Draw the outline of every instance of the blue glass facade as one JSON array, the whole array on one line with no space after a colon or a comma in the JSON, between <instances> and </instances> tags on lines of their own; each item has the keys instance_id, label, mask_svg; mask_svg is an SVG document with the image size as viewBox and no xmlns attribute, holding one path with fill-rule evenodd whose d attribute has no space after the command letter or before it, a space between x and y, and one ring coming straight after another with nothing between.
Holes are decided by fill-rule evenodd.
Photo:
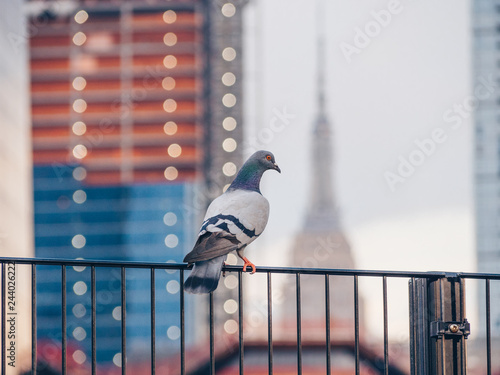
<instances>
[{"instance_id":1,"label":"blue glass facade","mask_svg":"<svg viewBox=\"0 0 500 375\"><path fill-rule=\"evenodd\" d=\"M85 169L76 165L61 169L51 166L34 166L35 224L35 251L37 257L48 258L125 260L159 262L181 262L185 253L190 249L195 231L193 211L189 209L194 187L187 183L167 184L104 186L89 186L85 184ZM97 310L96 327L98 364L120 363L121 339L121 292L121 269L96 267L96 294ZM127 358L146 360L149 355L150 331L150 270L126 269ZM67 270L67 335L69 344L78 347L80 351L74 360L88 362L90 358L91 341L90 290L90 268L70 266ZM179 271L156 270L156 334L157 356L173 354L179 349ZM60 346L61 335L61 267L37 267L37 290L38 338ZM193 319L192 310L187 299L186 320Z\"/></svg>"}]
</instances>

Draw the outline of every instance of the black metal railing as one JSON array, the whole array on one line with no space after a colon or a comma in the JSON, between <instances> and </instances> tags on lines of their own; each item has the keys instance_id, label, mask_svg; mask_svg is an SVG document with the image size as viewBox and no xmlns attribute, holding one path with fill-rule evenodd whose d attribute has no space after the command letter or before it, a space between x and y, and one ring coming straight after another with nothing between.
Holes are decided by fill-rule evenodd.
<instances>
[{"instance_id":1,"label":"black metal railing","mask_svg":"<svg viewBox=\"0 0 500 375\"><path fill-rule=\"evenodd\" d=\"M490 280L500 280L500 274L353 270L306 268L258 267L257 272L266 275L267 295L267 351L268 373L273 374L274 366L273 315L273 299L272 276L282 274L295 275L296 331L296 342L297 374L302 374L303 368L301 280L304 275L318 275L324 277L325 299L325 355L326 373L330 375L332 364L330 294L330 277L335 276L353 277L354 315L354 343L353 352L356 374L360 374L361 370L359 277L378 277L382 283L383 335L383 349L380 372L384 374L396 373L390 362L388 327L388 279L401 278L409 280L410 328L410 370L412 375L433 374L467 374L466 340L470 330L465 315L465 295L464 280L484 280L486 299L486 370L488 375L492 374L491 351ZM2 374L6 374L7 358L6 336L7 302L6 266L13 265L24 265L31 268L31 374L37 374L37 266L56 266L61 268L61 328L62 332L61 345L62 354L61 373L67 374L67 301L66 288L67 280L66 267L90 267L91 323L91 374L97 374L96 340L96 267L118 268L120 272L121 312L121 373L127 374L126 351L127 347L126 326L126 272L130 269L148 269L150 273L150 326L151 375L156 373L156 311L155 270L175 270L179 272L180 296L179 302L180 330L180 375L186 374L187 355L185 345L185 296L183 291L185 272L189 267L185 264L141 262L23 258L0 258L2 273L1 315L2 319L1 344L3 356L1 366ZM238 274L238 365L240 374L244 373L245 357L244 316L242 270L240 266L224 266L225 271ZM216 311L213 294L211 292L208 305L210 350L209 359L209 372L215 375L216 367L215 327ZM452 359L446 354L448 339L451 343ZM434 316L430 311L429 304L433 304L432 309L443 312ZM448 311L454 312L449 316Z\"/></svg>"}]
</instances>

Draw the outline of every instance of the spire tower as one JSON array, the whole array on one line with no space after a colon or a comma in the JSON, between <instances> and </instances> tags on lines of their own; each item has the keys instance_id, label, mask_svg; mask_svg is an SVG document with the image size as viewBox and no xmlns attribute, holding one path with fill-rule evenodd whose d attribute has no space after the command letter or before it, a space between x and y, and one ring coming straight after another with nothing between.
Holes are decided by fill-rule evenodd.
<instances>
[{"instance_id":1,"label":"spire tower","mask_svg":"<svg viewBox=\"0 0 500 375\"><path fill-rule=\"evenodd\" d=\"M336 205L334 197L332 181L332 169L333 157L331 148L332 140L332 133L326 110L326 98L325 87L326 83L325 28L323 20L324 16L324 4L319 0L318 14L317 55L317 84L316 88L317 92L317 112L313 127L312 141L311 148L312 149L311 168L313 174L311 179L310 196L313 198L309 205L309 210L306 217L305 226L305 230L316 231L322 231L332 229L338 229L339 223Z\"/></svg>"},{"instance_id":2,"label":"spire tower","mask_svg":"<svg viewBox=\"0 0 500 375\"><path fill-rule=\"evenodd\" d=\"M323 0L318 0L318 4L317 67L316 106L317 110L312 126L312 133L311 144L312 150L309 200L303 226L295 239L290 257L292 266L301 267L313 267L339 269L354 269L354 262L348 241L342 231L340 220L334 193L332 168L333 160L332 146L333 142L331 126L327 114L326 85L326 35L322 21L325 14ZM307 330L308 339L319 339L323 337L325 328L324 311L317 306L317 301L321 301L324 297L324 289L318 287L319 280L312 277L304 278L301 284L302 296L302 318ZM331 290L331 311L335 319L331 324L340 332L348 333L350 327L354 324L353 294L353 280L345 277L335 277L335 288ZM292 298L285 307L285 311L293 311L295 302ZM293 279L288 285L291 289L295 288ZM293 289L286 293L294 293ZM293 325L293 321L286 323Z\"/></svg>"}]
</instances>

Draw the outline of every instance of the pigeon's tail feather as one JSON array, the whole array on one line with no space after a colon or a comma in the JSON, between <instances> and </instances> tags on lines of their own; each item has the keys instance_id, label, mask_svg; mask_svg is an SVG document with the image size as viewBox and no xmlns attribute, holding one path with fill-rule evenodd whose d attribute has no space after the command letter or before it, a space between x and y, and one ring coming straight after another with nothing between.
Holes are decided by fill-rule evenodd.
<instances>
[{"instance_id":1,"label":"pigeon's tail feather","mask_svg":"<svg viewBox=\"0 0 500 375\"><path fill-rule=\"evenodd\" d=\"M208 260L196 262L194 264L193 269L190 275L186 280L184 284L184 289L187 293L196 294L210 293L216 289L218 285L223 264L226 257L225 255Z\"/></svg>"}]
</instances>

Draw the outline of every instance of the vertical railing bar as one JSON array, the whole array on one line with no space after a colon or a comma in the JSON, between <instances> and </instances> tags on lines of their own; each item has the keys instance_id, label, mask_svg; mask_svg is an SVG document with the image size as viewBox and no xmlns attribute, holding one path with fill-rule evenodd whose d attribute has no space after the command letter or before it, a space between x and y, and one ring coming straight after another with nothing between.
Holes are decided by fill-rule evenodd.
<instances>
[{"instance_id":1,"label":"vertical railing bar","mask_svg":"<svg viewBox=\"0 0 500 375\"><path fill-rule=\"evenodd\" d=\"M271 375L273 374L273 350L272 327L272 294L271 273L267 271L267 293L268 301L267 299L268 309L268 374Z\"/></svg>"},{"instance_id":2,"label":"vertical railing bar","mask_svg":"<svg viewBox=\"0 0 500 375\"><path fill-rule=\"evenodd\" d=\"M416 353L414 336L415 332L414 326L417 319L417 312L416 314L414 299L415 301L415 289L414 280L412 277L409 282L408 298L409 306L409 345L410 367L410 374L415 375L415 353Z\"/></svg>"},{"instance_id":3,"label":"vertical railing bar","mask_svg":"<svg viewBox=\"0 0 500 375\"><path fill-rule=\"evenodd\" d=\"M95 267L93 264L91 267L91 352L92 362L91 367L92 365L92 375L94 375L97 373L96 369L97 365L96 348L96 274Z\"/></svg>"},{"instance_id":4,"label":"vertical railing bar","mask_svg":"<svg viewBox=\"0 0 500 375\"><path fill-rule=\"evenodd\" d=\"M66 284L66 266L62 264L61 269L61 303L62 325L62 369L62 374L65 375L67 372L67 319Z\"/></svg>"},{"instance_id":5,"label":"vertical railing bar","mask_svg":"<svg viewBox=\"0 0 500 375\"><path fill-rule=\"evenodd\" d=\"M156 350L155 346L156 340L156 321L155 310L156 306L155 285L155 269L153 266L150 270L150 308L151 318L150 316L151 324L151 334L150 332L151 340L151 349L150 347L151 355L151 374L155 375L156 371Z\"/></svg>"},{"instance_id":6,"label":"vertical railing bar","mask_svg":"<svg viewBox=\"0 0 500 375\"><path fill-rule=\"evenodd\" d=\"M412 333L411 338L412 342L410 355L413 360L412 362L413 366L412 371L412 375L418 374L417 373L417 324L418 315L417 310L417 288L416 281L415 277L411 277L411 285L412 293L410 301L411 306L410 311L414 313L414 318L412 322L412 326L410 328Z\"/></svg>"},{"instance_id":7,"label":"vertical railing bar","mask_svg":"<svg viewBox=\"0 0 500 375\"><path fill-rule=\"evenodd\" d=\"M184 282L184 270L180 268L180 319L181 333L180 337L181 353L180 352L181 360L181 375L185 375L185 305Z\"/></svg>"},{"instance_id":8,"label":"vertical railing bar","mask_svg":"<svg viewBox=\"0 0 500 375\"><path fill-rule=\"evenodd\" d=\"M358 275L354 275L354 303L355 325L355 371L356 375L360 375L360 361L359 340L359 310L358 301L359 303L358 296Z\"/></svg>"},{"instance_id":9,"label":"vertical railing bar","mask_svg":"<svg viewBox=\"0 0 500 375\"><path fill-rule=\"evenodd\" d=\"M238 301L239 323L239 375L243 375L244 371L244 354L243 327L243 290L242 286L243 282L242 276L242 272L238 272Z\"/></svg>"},{"instance_id":10,"label":"vertical railing bar","mask_svg":"<svg viewBox=\"0 0 500 375\"><path fill-rule=\"evenodd\" d=\"M1 332L2 338L1 336L2 359L1 364L2 374L6 374L6 364L7 360L5 334L6 336L6 331L5 327L6 323L6 302L5 269L5 263L2 263L1 270L2 275L1 286L2 290L1 291L1 316L2 320L1 325Z\"/></svg>"},{"instance_id":11,"label":"vertical railing bar","mask_svg":"<svg viewBox=\"0 0 500 375\"><path fill-rule=\"evenodd\" d=\"M32 264L31 269L32 273L31 278L32 283L31 287L32 291L32 302L31 311L32 315L31 318L32 340L31 358L32 360L32 374L36 374L37 370L37 325L36 302L37 298L36 291L36 264Z\"/></svg>"},{"instance_id":12,"label":"vertical railing bar","mask_svg":"<svg viewBox=\"0 0 500 375\"><path fill-rule=\"evenodd\" d=\"M296 302L297 334L297 374L300 375L302 374L302 350L301 327L301 296L300 277L300 273L296 273Z\"/></svg>"},{"instance_id":13,"label":"vertical railing bar","mask_svg":"<svg viewBox=\"0 0 500 375\"><path fill-rule=\"evenodd\" d=\"M121 331L122 335L121 348L121 367L122 375L126 375L126 272L125 267L122 266L121 269Z\"/></svg>"},{"instance_id":14,"label":"vertical railing bar","mask_svg":"<svg viewBox=\"0 0 500 375\"><path fill-rule=\"evenodd\" d=\"M464 321L466 319L465 300L464 294L465 284L465 279L459 279L459 283L460 305L460 321ZM461 338L461 366L462 374L466 375L467 369L467 357L466 340L463 335Z\"/></svg>"},{"instance_id":15,"label":"vertical railing bar","mask_svg":"<svg viewBox=\"0 0 500 375\"><path fill-rule=\"evenodd\" d=\"M330 324L330 291L329 278L329 274L325 274L325 315L326 337L326 371L327 375L331 375L331 347Z\"/></svg>"},{"instance_id":16,"label":"vertical railing bar","mask_svg":"<svg viewBox=\"0 0 500 375\"><path fill-rule=\"evenodd\" d=\"M491 332L490 299L490 279L486 279L486 291L485 289L486 297L486 334L487 368L487 375L491 375L492 371L491 370Z\"/></svg>"},{"instance_id":17,"label":"vertical railing bar","mask_svg":"<svg viewBox=\"0 0 500 375\"><path fill-rule=\"evenodd\" d=\"M215 341L214 324L214 299L213 292L210 292L209 303L210 334L210 375L215 375L215 346L214 339Z\"/></svg>"},{"instance_id":18,"label":"vertical railing bar","mask_svg":"<svg viewBox=\"0 0 500 375\"><path fill-rule=\"evenodd\" d=\"M387 276L383 275L383 309L384 331L384 375L388 375L388 367L389 363L388 352L388 323L387 288Z\"/></svg>"},{"instance_id":19,"label":"vertical railing bar","mask_svg":"<svg viewBox=\"0 0 500 375\"><path fill-rule=\"evenodd\" d=\"M441 321L445 321L445 307L444 302L445 304L444 297L445 293L444 288L444 279L442 278L439 280L440 284L440 298L439 296L441 312L440 313L440 319ZM445 354L446 356L445 342L444 335L441 335L439 338L441 345L441 361L442 375L446 375L446 371Z\"/></svg>"}]
</instances>

